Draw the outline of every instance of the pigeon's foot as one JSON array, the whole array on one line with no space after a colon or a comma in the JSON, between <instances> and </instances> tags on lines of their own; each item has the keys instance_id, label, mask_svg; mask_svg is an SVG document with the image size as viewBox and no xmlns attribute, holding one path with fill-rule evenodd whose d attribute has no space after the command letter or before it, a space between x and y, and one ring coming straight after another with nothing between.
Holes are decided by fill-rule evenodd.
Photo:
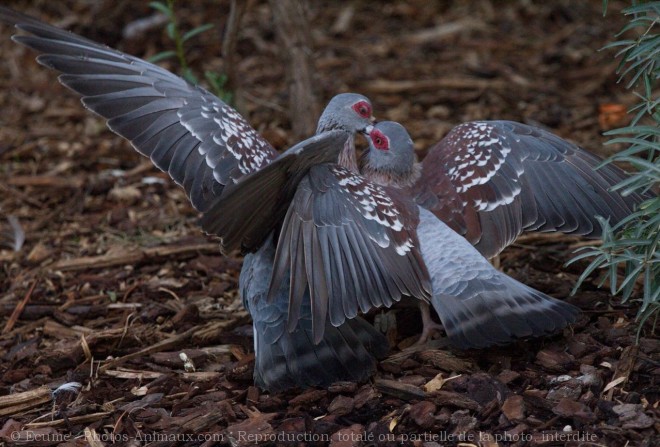
<instances>
[{"instance_id":1,"label":"pigeon's foot","mask_svg":"<svg viewBox=\"0 0 660 447\"><path fill-rule=\"evenodd\" d=\"M421 314L423 327L422 328L422 332L419 339L414 345L421 345L432 339L434 335L439 335L443 332L443 328L441 324L439 324L432 320L431 315L429 303L421 302L420 307Z\"/></svg>"}]
</instances>

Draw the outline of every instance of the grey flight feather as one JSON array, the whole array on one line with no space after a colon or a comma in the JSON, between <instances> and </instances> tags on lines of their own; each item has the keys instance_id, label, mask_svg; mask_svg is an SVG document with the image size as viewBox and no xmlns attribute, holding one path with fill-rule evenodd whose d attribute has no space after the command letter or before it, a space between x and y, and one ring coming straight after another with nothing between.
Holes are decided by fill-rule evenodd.
<instances>
[{"instance_id":1,"label":"grey flight feather","mask_svg":"<svg viewBox=\"0 0 660 447\"><path fill-rule=\"evenodd\" d=\"M150 158L156 166L170 175L174 181L183 186L194 207L203 212L213 199L221 194L223 187L264 166L278 154L232 107L202 88L193 86L181 78L156 65L99 44L4 7L0 7L0 20L11 24L30 35L14 35L13 40L42 53L37 59L39 63L62 73L58 78L61 83L80 94L84 105L107 120L108 128L130 141L137 151Z\"/></svg>"},{"instance_id":2,"label":"grey flight feather","mask_svg":"<svg viewBox=\"0 0 660 447\"><path fill-rule=\"evenodd\" d=\"M272 392L294 387L325 386L340 380L363 381L374 373L376 368L375 359L386 355L389 349L386 338L360 317L348 320L337 328L326 321L323 338L318 342L313 341L312 316L309 293L304 293L298 322L291 332L287 327L288 299L288 284L278 289L274 300L269 301L265 299L272 270L275 248L272 240L268 239L256 253L246 255L240 277L240 289L244 305L252 316L254 328L255 367L254 376L257 385Z\"/></svg>"},{"instance_id":3,"label":"grey flight feather","mask_svg":"<svg viewBox=\"0 0 660 447\"><path fill-rule=\"evenodd\" d=\"M293 146L264 168L242 179L235 184L227 186L221 197L216 198L209 206L200 221L202 228L205 232L221 237L221 249L225 252L240 248L243 252L250 252L259 248L267 235L271 233L281 221L292 198L297 184L313 165L336 160L344 145L349 143L350 135L343 130L331 130L316 135Z\"/></svg>"},{"instance_id":4,"label":"grey flight feather","mask_svg":"<svg viewBox=\"0 0 660 447\"><path fill-rule=\"evenodd\" d=\"M441 219L472 242L484 256L492 257L515 240L524 231L554 231L599 238L602 230L594 216L600 215L615 223L629 215L638 204L650 196L634 193L625 197L611 188L626 178L625 172L611 164L599 167L603 160L542 129L510 121L483 121L462 124L456 127L442 140L431 149L422 164L422 173L415 186L416 199L419 204L431 210Z\"/></svg>"},{"instance_id":5,"label":"grey flight feather","mask_svg":"<svg viewBox=\"0 0 660 447\"><path fill-rule=\"evenodd\" d=\"M308 287L311 292L312 319L314 323L314 341L322 339L326 318L335 326L375 307L388 307L406 295L427 301L430 294L430 281L420 253L415 228L418 220L417 207L409 200L403 199L390 190L371 183L359 175L337 165L319 165L313 167L299 184L292 202L284 218L278 244L269 297L273 296L289 275L290 301L289 325L294 327L299 316L303 295Z\"/></svg>"},{"instance_id":6,"label":"grey flight feather","mask_svg":"<svg viewBox=\"0 0 660 447\"><path fill-rule=\"evenodd\" d=\"M494 268L471 243L447 225L431 211L419 206L419 222L416 228L422 256L432 282L432 294L431 303L439 316L452 344L460 348L483 348L491 345L508 343L517 338L545 335L562 328L574 321L579 312L578 308L548 296L524 285ZM521 191L526 188L517 188L512 171L516 171L517 165L505 163L506 149L501 157L494 155L484 157L477 148L490 146L497 143L481 126L473 129L465 135L476 144L464 146L465 152L452 156L453 167L446 172L436 171L436 177L425 177L438 192L438 187L452 188L446 181L459 171L454 191L465 190L490 182L494 183L492 201L505 201L511 191ZM370 148L364 169L367 176L377 178L385 184L396 184L406 192L410 192L410 179L414 179L416 174L412 159L414 152L413 144L402 125L392 122L380 122L369 131ZM497 221L503 237L507 235L506 225L516 221L512 220ZM451 203L457 211L464 209L466 203ZM483 237L493 237L489 232ZM430 322L424 319L425 326Z\"/></svg>"},{"instance_id":7,"label":"grey flight feather","mask_svg":"<svg viewBox=\"0 0 660 447\"><path fill-rule=\"evenodd\" d=\"M481 348L493 345L509 343L517 338L540 336L554 332L575 321L579 311L577 307L551 297L524 285L494 268L469 242L455 232L429 211L420 207L420 223L417 230L420 241L422 254L433 283L433 294L431 303L438 314L452 344L460 349Z\"/></svg>"}]
</instances>

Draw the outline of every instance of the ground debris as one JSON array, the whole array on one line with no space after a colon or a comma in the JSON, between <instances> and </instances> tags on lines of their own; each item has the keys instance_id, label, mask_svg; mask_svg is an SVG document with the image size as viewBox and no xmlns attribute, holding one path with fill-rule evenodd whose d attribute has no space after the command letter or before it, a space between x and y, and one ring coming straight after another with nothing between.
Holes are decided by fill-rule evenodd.
<instances>
[{"instance_id":1,"label":"ground debris","mask_svg":"<svg viewBox=\"0 0 660 447\"><path fill-rule=\"evenodd\" d=\"M568 299L586 312L566 333L490 349L459 352L440 339L402 349L394 348L368 383L337 382L328 388L269 393L254 387L251 323L237 296L241 256L222 257L218 242L202 234L183 190L83 108L78 98L55 83L55 74L37 67L30 52L8 40L14 30L0 24L0 107L5 111L0 120L0 329L0 444L32 446L139 445L137 434L170 435L179 441L156 440L152 445L279 445L278 436L292 435L280 444L319 446L557 446L561 445L650 446L659 444L659 341L650 321L636 334L635 307L596 288L597 276ZM420 157L458 122L487 119L509 119L539 125L605 156L601 127L626 117L620 113L637 100L617 84L612 51L599 51L624 24L616 12L602 18L601 2L413 2L330 2L322 7L311 3L318 95L326 100L341 90L369 94L378 120L399 120L410 130ZM292 145L283 66L277 55L268 2L257 2L244 13L234 69L244 95L242 107L250 122L280 150ZM154 14L145 2L112 2L5 0L6 4L142 57L155 54L172 45L160 27L129 41L122 37L122 28ZM563 265L583 240L573 236L528 234L501 254L502 270L533 287L564 300L586 264ZM224 27L231 1L192 0L181 3L180 21L190 29L206 23ZM221 39L190 40L192 69L222 71ZM388 332L395 344L416 339L420 329L417 309L401 307L391 313L397 330ZM75 393L52 392L75 382ZM14 215L20 231L6 218ZM188 440L196 432L208 438Z\"/></svg>"}]
</instances>

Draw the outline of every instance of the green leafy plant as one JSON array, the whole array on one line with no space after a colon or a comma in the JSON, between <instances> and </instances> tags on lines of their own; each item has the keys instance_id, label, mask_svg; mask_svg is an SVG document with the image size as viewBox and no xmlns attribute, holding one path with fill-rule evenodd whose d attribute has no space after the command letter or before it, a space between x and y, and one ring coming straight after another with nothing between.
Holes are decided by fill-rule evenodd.
<instances>
[{"instance_id":1,"label":"green leafy plant","mask_svg":"<svg viewBox=\"0 0 660 447\"><path fill-rule=\"evenodd\" d=\"M618 48L617 57L621 59L617 71L621 80L627 79L626 86L641 100L629 111L634 115L628 127L613 130L605 134L615 137L606 144L626 144L627 148L604 162L627 162L635 168L635 173L614 188L625 195L634 192L645 193L660 184L660 99L657 95L657 82L660 77L660 1L642 3L633 1L633 5L622 11L629 18L629 22L616 37L621 37L626 33L636 33L636 38L616 40L604 48ZM587 258L593 258L578 280L576 288L592 273L599 268L607 270L598 287L609 279L612 294L621 293L625 303L632 295L636 285L641 282L642 301L638 316L640 330L646 319L660 311L660 253L657 248L660 241L660 197L654 197L643 202L637 211L612 227L606 219L598 218L603 230L603 242L601 246L586 247L571 262ZM623 280L619 281L619 269L623 268Z\"/></svg>"},{"instance_id":2,"label":"green leafy plant","mask_svg":"<svg viewBox=\"0 0 660 447\"><path fill-rule=\"evenodd\" d=\"M185 45L188 41L197 36L212 29L214 25L209 23L201 25L188 31L184 32L180 28L175 9L176 0L162 0L149 2L150 7L164 14L168 20L166 27L167 36L174 42L174 50L168 50L160 52L149 59L153 63L172 58L176 58L179 64L181 71L181 76L189 82L196 85L199 84L199 79L194 73L189 64L186 57ZM209 71L205 71L205 78L210 86L211 91L227 103L231 103L232 94L225 89L227 79L226 75Z\"/></svg>"}]
</instances>

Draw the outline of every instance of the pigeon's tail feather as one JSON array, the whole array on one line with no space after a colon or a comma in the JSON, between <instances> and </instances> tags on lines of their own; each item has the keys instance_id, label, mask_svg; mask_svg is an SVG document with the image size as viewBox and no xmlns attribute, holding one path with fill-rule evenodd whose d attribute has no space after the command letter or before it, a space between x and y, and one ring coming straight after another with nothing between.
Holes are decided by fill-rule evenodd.
<instances>
[{"instance_id":1,"label":"pigeon's tail feather","mask_svg":"<svg viewBox=\"0 0 660 447\"><path fill-rule=\"evenodd\" d=\"M489 346L509 343L519 338L541 336L560 330L575 321L580 311L577 307L544 294L521 283L494 268L468 241L452 230L429 211L420 208L420 223L418 231L423 256L433 282L433 295L431 301L447 333L450 343L459 348L484 348Z\"/></svg>"},{"instance_id":2,"label":"pigeon's tail feather","mask_svg":"<svg viewBox=\"0 0 660 447\"><path fill-rule=\"evenodd\" d=\"M254 378L257 385L269 391L277 391L294 387L325 386L338 381L362 382L375 373L376 367L374 356L383 356L389 349L385 337L360 317L356 317L336 328L327 322L323 338L318 344L314 344L311 320L302 319L292 333L286 330L286 318L279 320L279 335L275 340L266 338L271 331L264 330L261 322L255 320L254 325L255 347L255 363Z\"/></svg>"},{"instance_id":3,"label":"pigeon's tail feather","mask_svg":"<svg viewBox=\"0 0 660 447\"><path fill-rule=\"evenodd\" d=\"M271 238L257 252L246 255L239 280L243 303L253 318L255 361L254 378L257 385L269 391L278 391L295 387L325 386L338 381L364 381L376 371L376 358L384 357L390 349L386 338L372 326L360 317L347 320L338 327L326 322L324 334L319 343L314 343L310 297L308 291L303 295L299 319L291 331L287 328L288 302L288 282L281 284L272 301L266 299L272 269L275 248Z\"/></svg>"},{"instance_id":4,"label":"pigeon's tail feather","mask_svg":"<svg viewBox=\"0 0 660 447\"><path fill-rule=\"evenodd\" d=\"M541 336L555 332L574 322L580 312L578 308L568 303L558 300L517 282L511 278L507 278L506 287L488 289L488 284L480 290L469 293L470 299L458 298L454 296L439 294L432 297L432 303L442 322L452 345L462 349L475 348L483 348L493 345L507 344L519 338Z\"/></svg>"}]
</instances>

